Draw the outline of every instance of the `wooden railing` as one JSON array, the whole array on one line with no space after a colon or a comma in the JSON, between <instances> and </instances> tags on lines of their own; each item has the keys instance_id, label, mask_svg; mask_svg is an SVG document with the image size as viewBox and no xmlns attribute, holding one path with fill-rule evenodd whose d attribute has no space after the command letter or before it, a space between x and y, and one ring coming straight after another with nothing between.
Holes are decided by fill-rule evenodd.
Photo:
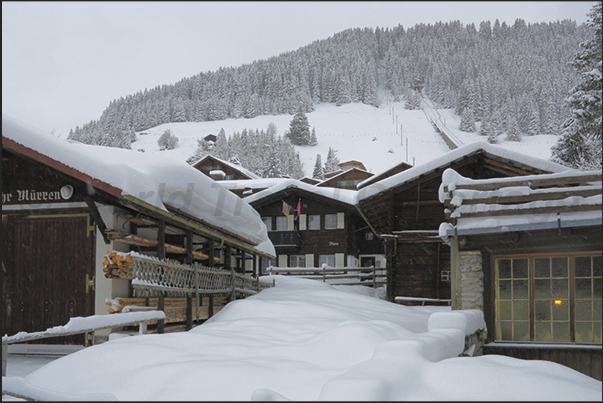
<instances>
[{"instance_id":1,"label":"wooden railing","mask_svg":"<svg viewBox=\"0 0 603 403\"><path fill-rule=\"evenodd\" d=\"M386 279L385 268L365 267L330 267L323 263L322 267L316 268L291 268L269 267L265 270L267 275L288 275L302 278L319 280L332 285L362 285L376 288L386 284Z\"/></svg>"}]
</instances>

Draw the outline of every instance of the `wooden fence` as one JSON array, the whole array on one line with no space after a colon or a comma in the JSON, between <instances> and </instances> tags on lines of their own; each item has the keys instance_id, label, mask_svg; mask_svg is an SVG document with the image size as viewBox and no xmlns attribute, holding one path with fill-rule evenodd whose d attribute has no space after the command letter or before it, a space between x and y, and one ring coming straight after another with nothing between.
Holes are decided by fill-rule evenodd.
<instances>
[{"instance_id":1,"label":"wooden fence","mask_svg":"<svg viewBox=\"0 0 603 403\"><path fill-rule=\"evenodd\" d=\"M385 268L365 267L330 267L323 263L322 267L316 268L292 268L268 267L265 272L269 275L288 275L302 278L319 280L332 285L361 285L375 288L386 285L386 277Z\"/></svg>"}]
</instances>

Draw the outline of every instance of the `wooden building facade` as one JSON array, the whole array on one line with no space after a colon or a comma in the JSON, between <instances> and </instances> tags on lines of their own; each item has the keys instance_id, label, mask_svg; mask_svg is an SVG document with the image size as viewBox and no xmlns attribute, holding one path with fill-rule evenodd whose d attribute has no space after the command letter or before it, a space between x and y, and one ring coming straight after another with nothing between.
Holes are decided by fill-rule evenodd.
<instances>
[{"instance_id":1,"label":"wooden building facade","mask_svg":"<svg viewBox=\"0 0 603 403\"><path fill-rule=\"evenodd\" d=\"M441 232L450 245L452 254L452 309L482 309L487 324L488 336L483 350L485 354L499 354L518 358L548 360L562 364L602 381L602 232L601 171L581 172L565 172L485 181L468 179L453 171L447 171L443 177L442 197L449 211Z\"/></svg>"},{"instance_id":2,"label":"wooden building facade","mask_svg":"<svg viewBox=\"0 0 603 403\"><path fill-rule=\"evenodd\" d=\"M276 250L277 257L275 261L264 261L263 268L269 265L281 267L319 267L324 263L333 267L385 267L382 242L372 231L357 211L353 202L356 191L331 188L320 188L295 180L289 180L283 183L250 196L245 199L258 211L267 227L269 236Z\"/></svg>"},{"instance_id":3,"label":"wooden building facade","mask_svg":"<svg viewBox=\"0 0 603 403\"><path fill-rule=\"evenodd\" d=\"M317 187L328 187L345 189L356 190L358 184L367 179L373 176L373 174L365 170L356 167L352 167L336 174L316 184Z\"/></svg>"},{"instance_id":4,"label":"wooden building facade","mask_svg":"<svg viewBox=\"0 0 603 403\"><path fill-rule=\"evenodd\" d=\"M447 300L451 299L450 276L450 249L439 236L439 226L445 219L444 207L439 198L439 189L443 170L452 167L466 177L480 179L555 172L568 168L545 161L524 156L487 143L475 143L454 150L427 164L411 168L366 186L361 186L358 192L357 207L374 232L387 242L386 249L388 276L387 299L393 301L397 297L408 297Z\"/></svg>"},{"instance_id":5,"label":"wooden building facade","mask_svg":"<svg viewBox=\"0 0 603 403\"><path fill-rule=\"evenodd\" d=\"M2 224L2 327L5 334L11 335L21 331L33 332L64 324L74 317L108 313L106 299L133 297L132 280L107 279L103 270L103 259L109 251L135 252L186 263L198 262L211 267L236 267L241 273L244 269L235 257L244 255L259 263L259 256L274 257L245 234L232 232L190 213L186 213L177 206L166 204L167 211L125 192L105 179L90 173L95 160L78 157L78 151L87 146L53 138L3 114L2 138L2 195L3 201ZM70 344L83 342L81 336L46 339L45 343ZM185 165L188 175L205 178ZM108 153L117 152L139 154L133 151L106 149ZM68 163L61 158L67 155L73 159ZM98 340L108 337L100 331Z\"/></svg>"},{"instance_id":6,"label":"wooden building facade","mask_svg":"<svg viewBox=\"0 0 603 403\"><path fill-rule=\"evenodd\" d=\"M254 179L259 179L261 178L250 171L242 167L211 155L207 155L192 165L196 169L200 171L209 177L215 180L231 180Z\"/></svg>"}]
</instances>

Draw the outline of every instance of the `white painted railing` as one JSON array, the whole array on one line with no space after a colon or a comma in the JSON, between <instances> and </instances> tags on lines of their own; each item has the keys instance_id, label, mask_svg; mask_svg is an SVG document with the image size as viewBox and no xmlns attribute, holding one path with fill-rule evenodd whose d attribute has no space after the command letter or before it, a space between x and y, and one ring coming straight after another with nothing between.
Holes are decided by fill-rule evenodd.
<instances>
[{"instance_id":1,"label":"white painted railing","mask_svg":"<svg viewBox=\"0 0 603 403\"><path fill-rule=\"evenodd\" d=\"M292 268L270 267L266 268L266 274L271 275L288 275L302 278L319 280L332 285L362 285L376 288L386 284L386 279L385 268L375 268L374 266L366 267L332 267L325 264L317 268Z\"/></svg>"}]
</instances>

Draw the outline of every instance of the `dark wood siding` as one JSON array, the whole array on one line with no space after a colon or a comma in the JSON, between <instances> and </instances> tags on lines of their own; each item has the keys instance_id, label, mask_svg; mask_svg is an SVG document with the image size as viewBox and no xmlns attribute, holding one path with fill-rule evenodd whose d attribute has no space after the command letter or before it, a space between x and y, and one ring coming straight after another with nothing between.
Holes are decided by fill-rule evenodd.
<instances>
[{"instance_id":1,"label":"dark wood siding","mask_svg":"<svg viewBox=\"0 0 603 403\"><path fill-rule=\"evenodd\" d=\"M603 356L601 348L593 348L573 346L569 347L557 346L552 347L542 346L538 347L529 345L523 346L514 345L510 346L506 346L502 344L489 344L485 345L483 350L484 354L494 354L529 360L542 360L551 361L566 366L600 381L602 380L602 358Z\"/></svg>"},{"instance_id":2,"label":"dark wood siding","mask_svg":"<svg viewBox=\"0 0 603 403\"><path fill-rule=\"evenodd\" d=\"M84 212L59 214L55 213L47 215L15 215L3 216L3 269L2 278L3 286L2 311L3 333L10 335L23 331L31 332L44 330L50 327L67 324L70 317L94 315L94 288L85 289L86 274L92 280L95 269L94 263L95 232L89 230L89 216ZM83 335L44 340L45 343L83 343Z\"/></svg>"}]
</instances>

